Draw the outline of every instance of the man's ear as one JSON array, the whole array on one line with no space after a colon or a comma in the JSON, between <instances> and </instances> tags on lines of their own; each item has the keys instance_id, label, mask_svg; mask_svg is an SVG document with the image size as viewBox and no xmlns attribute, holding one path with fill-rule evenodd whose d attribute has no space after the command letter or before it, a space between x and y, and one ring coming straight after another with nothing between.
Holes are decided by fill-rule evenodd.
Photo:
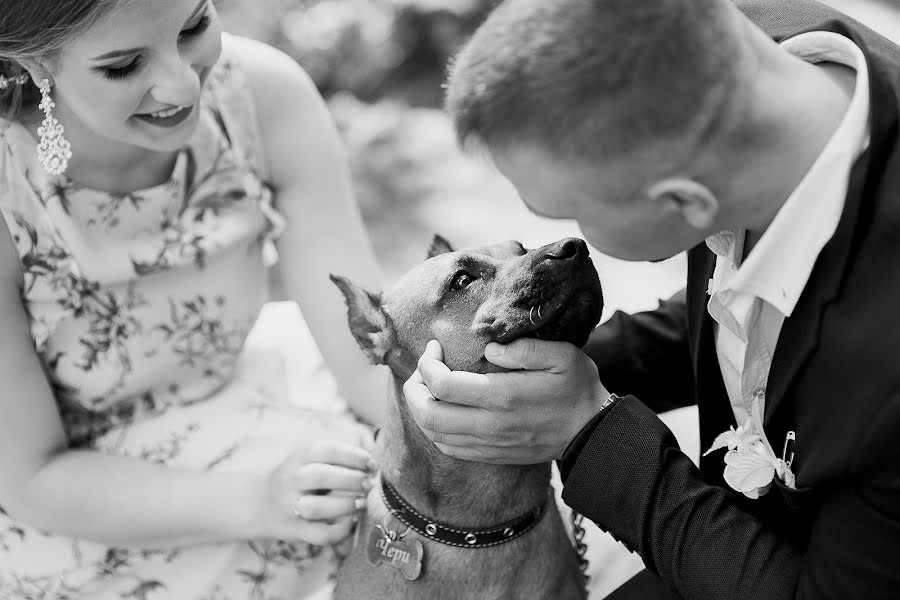
<instances>
[{"instance_id":1,"label":"man's ear","mask_svg":"<svg viewBox=\"0 0 900 600\"><path fill-rule=\"evenodd\" d=\"M446 253L453 252L454 250L450 243L446 239L439 235L435 235L429 248L427 258L431 258L438 255Z\"/></svg>"},{"instance_id":2,"label":"man's ear","mask_svg":"<svg viewBox=\"0 0 900 600\"><path fill-rule=\"evenodd\" d=\"M718 200L709 188L702 184L688 178L669 178L655 183L647 190L647 194L651 201L658 203L666 210L677 212L686 223L699 230L707 230L712 226L719 214L720 205Z\"/></svg>"},{"instance_id":3,"label":"man's ear","mask_svg":"<svg viewBox=\"0 0 900 600\"><path fill-rule=\"evenodd\" d=\"M355 284L346 278L332 274L330 278L337 286L344 296L348 311L348 320L350 329L359 346L373 364L386 364L386 356L391 347L392 332L387 317L382 308L381 295L373 293Z\"/></svg>"}]
</instances>

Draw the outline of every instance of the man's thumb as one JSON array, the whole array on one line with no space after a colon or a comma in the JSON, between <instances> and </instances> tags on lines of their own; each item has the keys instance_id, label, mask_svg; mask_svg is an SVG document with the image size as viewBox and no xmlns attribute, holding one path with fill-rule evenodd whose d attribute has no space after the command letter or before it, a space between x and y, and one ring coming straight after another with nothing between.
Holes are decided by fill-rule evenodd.
<instances>
[{"instance_id":1,"label":"man's thumb","mask_svg":"<svg viewBox=\"0 0 900 600\"><path fill-rule=\"evenodd\" d=\"M436 340L430 340L427 344L424 352L421 358L428 358L440 361L443 361L443 351L440 343Z\"/></svg>"}]
</instances>

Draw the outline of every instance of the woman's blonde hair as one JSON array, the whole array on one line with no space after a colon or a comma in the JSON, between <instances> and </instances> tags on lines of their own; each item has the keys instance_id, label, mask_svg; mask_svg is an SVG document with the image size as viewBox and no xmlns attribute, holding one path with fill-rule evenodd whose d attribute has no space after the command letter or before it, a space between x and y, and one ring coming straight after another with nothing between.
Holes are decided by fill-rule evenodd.
<instances>
[{"instance_id":1,"label":"woman's blonde hair","mask_svg":"<svg viewBox=\"0 0 900 600\"><path fill-rule=\"evenodd\" d=\"M24 73L23 61L37 61L45 65L52 65L65 45L95 24L99 18L126 0L3 0L3 9L0 13L0 74L11 80ZM13 119L23 111L28 111L36 107L40 99L37 81L23 84L12 83L0 90L0 118Z\"/></svg>"}]
</instances>

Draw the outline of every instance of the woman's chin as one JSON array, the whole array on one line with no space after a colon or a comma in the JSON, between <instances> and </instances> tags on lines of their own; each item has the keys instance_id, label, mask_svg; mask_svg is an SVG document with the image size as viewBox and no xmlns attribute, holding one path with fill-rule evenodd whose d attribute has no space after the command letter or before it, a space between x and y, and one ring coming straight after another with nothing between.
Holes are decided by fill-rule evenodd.
<instances>
[{"instance_id":1,"label":"woman's chin","mask_svg":"<svg viewBox=\"0 0 900 600\"><path fill-rule=\"evenodd\" d=\"M195 132L200 121L193 113L185 121L171 128L158 127L143 120L136 119L133 128L135 136L132 144L154 151L161 152L178 151L188 144ZM194 109L194 114L198 111Z\"/></svg>"}]
</instances>

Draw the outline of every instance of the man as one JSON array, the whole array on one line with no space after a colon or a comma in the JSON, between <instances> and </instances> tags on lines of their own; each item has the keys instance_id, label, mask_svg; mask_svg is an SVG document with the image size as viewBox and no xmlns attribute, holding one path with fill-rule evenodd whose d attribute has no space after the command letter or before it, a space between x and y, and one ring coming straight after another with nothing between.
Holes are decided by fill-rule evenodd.
<instances>
[{"instance_id":1,"label":"man","mask_svg":"<svg viewBox=\"0 0 900 600\"><path fill-rule=\"evenodd\" d=\"M900 327L894 325L900 305L900 158L897 154L900 51L881 37L812 0L737 2L738 9L726 0L508 0L491 15L454 63L447 102L463 145L485 150L535 213L577 220L589 241L604 253L631 260L658 260L688 249L687 291L649 313L615 316L596 331L585 352L566 344L526 339L485 348L485 358L513 372L473 377L447 371L436 343L431 343L404 392L424 432L448 455L489 462L526 463L560 459L566 502L641 554L648 570L613 596L711 598L897 598L900 588ZM703 457L698 471L652 411L698 403Z\"/></svg>"}]
</instances>

